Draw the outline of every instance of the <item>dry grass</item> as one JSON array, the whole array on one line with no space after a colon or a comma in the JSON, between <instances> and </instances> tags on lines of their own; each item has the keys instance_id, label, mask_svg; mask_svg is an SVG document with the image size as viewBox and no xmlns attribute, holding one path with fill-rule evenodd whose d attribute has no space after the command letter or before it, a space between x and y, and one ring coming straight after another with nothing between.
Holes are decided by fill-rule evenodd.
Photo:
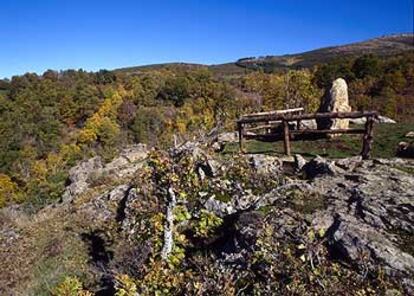
<instances>
[{"instance_id":1,"label":"dry grass","mask_svg":"<svg viewBox=\"0 0 414 296\"><path fill-rule=\"evenodd\" d=\"M87 222L84 218L70 213L67 207L60 207L56 208L48 207L35 215L29 216L19 211L1 211L0 220L3 224L1 229L2 233L0 240L1 247L0 252L0 295L48 295L51 288L63 279L67 275L77 275L90 282L94 280L88 266L88 249L79 234L82 230L82 223L86 226Z\"/></svg>"}]
</instances>

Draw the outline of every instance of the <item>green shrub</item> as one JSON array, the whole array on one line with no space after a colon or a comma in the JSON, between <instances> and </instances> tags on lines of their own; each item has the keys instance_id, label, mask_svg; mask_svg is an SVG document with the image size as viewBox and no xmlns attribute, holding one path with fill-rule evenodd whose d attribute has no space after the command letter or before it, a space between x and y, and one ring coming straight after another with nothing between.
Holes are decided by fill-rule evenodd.
<instances>
[{"instance_id":1,"label":"green shrub","mask_svg":"<svg viewBox=\"0 0 414 296\"><path fill-rule=\"evenodd\" d=\"M137 287L133 279L131 279L128 275L122 274L118 275L116 275L115 280L115 287L116 291L115 296L136 296L137 294Z\"/></svg>"},{"instance_id":2,"label":"green shrub","mask_svg":"<svg viewBox=\"0 0 414 296\"><path fill-rule=\"evenodd\" d=\"M218 227L223 223L223 220L219 217L214 214L206 210L201 210L200 218L195 226L196 236L203 237L207 237Z\"/></svg>"},{"instance_id":3,"label":"green shrub","mask_svg":"<svg viewBox=\"0 0 414 296\"><path fill-rule=\"evenodd\" d=\"M82 284L80 280L76 277L75 277L68 276L52 290L52 295L55 296L91 296L94 295L90 292L82 288Z\"/></svg>"}]
</instances>

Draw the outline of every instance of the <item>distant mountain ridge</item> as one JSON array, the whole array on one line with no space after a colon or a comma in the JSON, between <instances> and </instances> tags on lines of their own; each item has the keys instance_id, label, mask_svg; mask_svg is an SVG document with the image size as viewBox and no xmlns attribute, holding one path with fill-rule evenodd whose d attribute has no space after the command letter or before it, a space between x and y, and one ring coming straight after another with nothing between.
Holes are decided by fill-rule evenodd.
<instances>
[{"instance_id":1,"label":"distant mountain ridge","mask_svg":"<svg viewBox=\"0 0 414 296\"><path fill-rule=\"evenodd\" d=\"M339 57L358 56L365 54L388 55L401 53L407 51L414 50L414 34L400 34L394 35L384 36L360 42L337 46L327 47L296 54L290 54L279 56L271 56L239 59L236 63L238 66L245 67L261 67L284 68L304 68L313 66L317 64L328 62Z\"/></svg>"},{"instance_id":2,"label":"distant mountain ridge","mask_svg":"<svg viewBox=\"0 0 414 296\"><path fill-rule=\"evenodd\" d=\"M229 74L237 74L242 73L247 69L262 69L266 71L274 71L286 69L307 68L319 64L326 63L339 58L354 56L360 56L366 54L374 54L383 56L397 54L409 51L414 51L414 34L408 33L398 34L383 36L359 42L342 45L321 48L301 53L281 55L271 55L259 57L253 57L241 58L235 62L213 65L208 65L189 63L169 63L148 65L118 69L113 71L130 72L143 71L153 69L171 67L189 68L206 67L210 68L213 72L224 75Z\"/></svg>"}]
</instances>

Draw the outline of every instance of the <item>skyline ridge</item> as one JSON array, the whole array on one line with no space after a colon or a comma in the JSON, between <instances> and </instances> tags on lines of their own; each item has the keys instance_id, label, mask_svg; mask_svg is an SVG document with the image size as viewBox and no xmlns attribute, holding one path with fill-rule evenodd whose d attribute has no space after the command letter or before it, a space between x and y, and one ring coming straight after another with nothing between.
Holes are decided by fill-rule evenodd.
<instances>
[{"instance_id":1,"label":"skyline ridge","mask_svg":"<svg viewBox=\"0 0 414 296\"><path fill-rule=\"evenodd\" d=\"M42 72L47 69L82 68L92 72L101 69L113 69L133 65L141 65L179 61L209 64L219 64L248 56L277 55L302 52L334 45L345 44L389 34L413 31L413 6L410 0L392 1L385 0L349 1L332 0L328 2L322 0L306 1L279 1L267 0L249 1L187 0L175 1L167 0L143 1L123 0L116 2L105 0L40 1L18 0L3 0L0 12L0 34L2 41L0 48L0 78L28 72Z\"/></svg>"},{"instance_id":2,"label":"skyline ridge","mask_svg":"<svg viewBox=\"0 0 414 296\"><path fill-rule=\"evenodd\" d=\"M18 76L23 75L27 73L36 73L38 76L49 70L56 71L74 70L78 70L82 69L88 72L96 72L100 70L119 71L136 68L140 68L160 66L176 65L177 64L214 67L229 64L233 64L239 61L239 60L256 58L257 59L263 59L267 57L273 57L280 58L290 56L300 55L305 54L316 51L335 48L340 48L346 46L351 46L366 43L371 41L378 40L395 37L410 37L414 39L414 34L409 32L403 32L401 33L396 33L383 35L364 40L361 40L349 43L343 44L338 44L317 48L311 49L307 51L299 52L293 52L276 55L270 54L272 53L261 55L253 55L249 57L241 57L221 63L214 63L210 64L208 63L179 60L152 63L136 64L129 65L108 69L102 67L95 69L86 69L82 67L76 68L54 69L45 69L44 71L36 72L29 71L22 73L14 74L8 77L0 78L1 79L9 79L14 76ZM412 45L414 50L414 42Z\"/></svg>"}]
</instances>

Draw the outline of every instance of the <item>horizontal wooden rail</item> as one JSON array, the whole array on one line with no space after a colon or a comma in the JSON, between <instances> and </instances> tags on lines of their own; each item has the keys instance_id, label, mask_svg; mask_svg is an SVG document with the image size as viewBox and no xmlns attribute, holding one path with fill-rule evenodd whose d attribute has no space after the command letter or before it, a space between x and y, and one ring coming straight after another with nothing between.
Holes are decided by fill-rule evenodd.
<instances>
[{"instance_id":1,"label":"horizontal wooden rail","mask_svg":"<svg viewBox=\"0 0 414 296\"><path fill-rule=\"evenodd\" d=\"M243 139L250 140L259 139L276 140L282 140L284 135L283 133L271 133L267 134L248 134L243 136Z\"/></svg>"},{"instance_id":2,"label":"horizontal wooden rail","mask_svg":"<svg viewBox=\"0 0 414 296\"><path fill-rule=\"evenodd\" d=\"M307 120L314 119L329 118L334 119L338 118L347 119L367 117L371 116L376 117L378 116L378 113L374 111L367 111L363 112L342 112L320 113L295 115L276 114L268 115L253 116L249 118L242 118L236 122L239 124L243 124L259 122L263 122L283 120L288 121Z\"/></svg>"},{"instance_id":3,"label":"horizontal wooden rail","mask_svg":"<svg viewBox=\"0 0 414 296\"><path fill-rule=\"evenodd\" d=\"M327 134L363 134L365 133L365 129L345 129L325 130L305 129L303 130L289 130L289 134L296 135L305 135L318 134L322 135ZM270 138L274 137L275 138L279 138L283 136L284 132L282 131L278 133L268 133L264 135L260 134L243 134L243 137L247 139L261 138L261 137L265 136ZM246 131L248 131L247 128Z\"/></svg>"},{"instance_id":4,"label":"horizontal wooden rail","mask_svg":"<svg viewBox=\"0 0 414 296\"><path fill-rule=\"evenodd\" d=\"M281 110L277 110L265 112L261 112L249 114L242 115L241 117L242 119L247 118L245 119L257 116L263 116L279 114L286 114L300 112L304 111L304 108L295 108L293 109Z\"/></svg>"},{"instance_id":5,"label":"horizontal wooden rail","mask_svg":"<svg viewBox=\"0 0 414 296\"><path fill-rule=\"evenodd\" d=\"M308 129L305 129L301 130L290 130L289 133L292 134L361 134L365 133L365 129L342 129L322 130Z\"/></svg>"},{"instance_id":6,"label":"horizontal wooden rail","mask_svg":"<svg viewBox=\"0 0 414 296\"><path fill-rule=\"evenodd\" d=\"M273 128L278 126L276 125L262 125L264 126L260 126L243 129L247 132L250 132L259 130L264 129L268 129Z\"/></svg>"}]
</instances>

